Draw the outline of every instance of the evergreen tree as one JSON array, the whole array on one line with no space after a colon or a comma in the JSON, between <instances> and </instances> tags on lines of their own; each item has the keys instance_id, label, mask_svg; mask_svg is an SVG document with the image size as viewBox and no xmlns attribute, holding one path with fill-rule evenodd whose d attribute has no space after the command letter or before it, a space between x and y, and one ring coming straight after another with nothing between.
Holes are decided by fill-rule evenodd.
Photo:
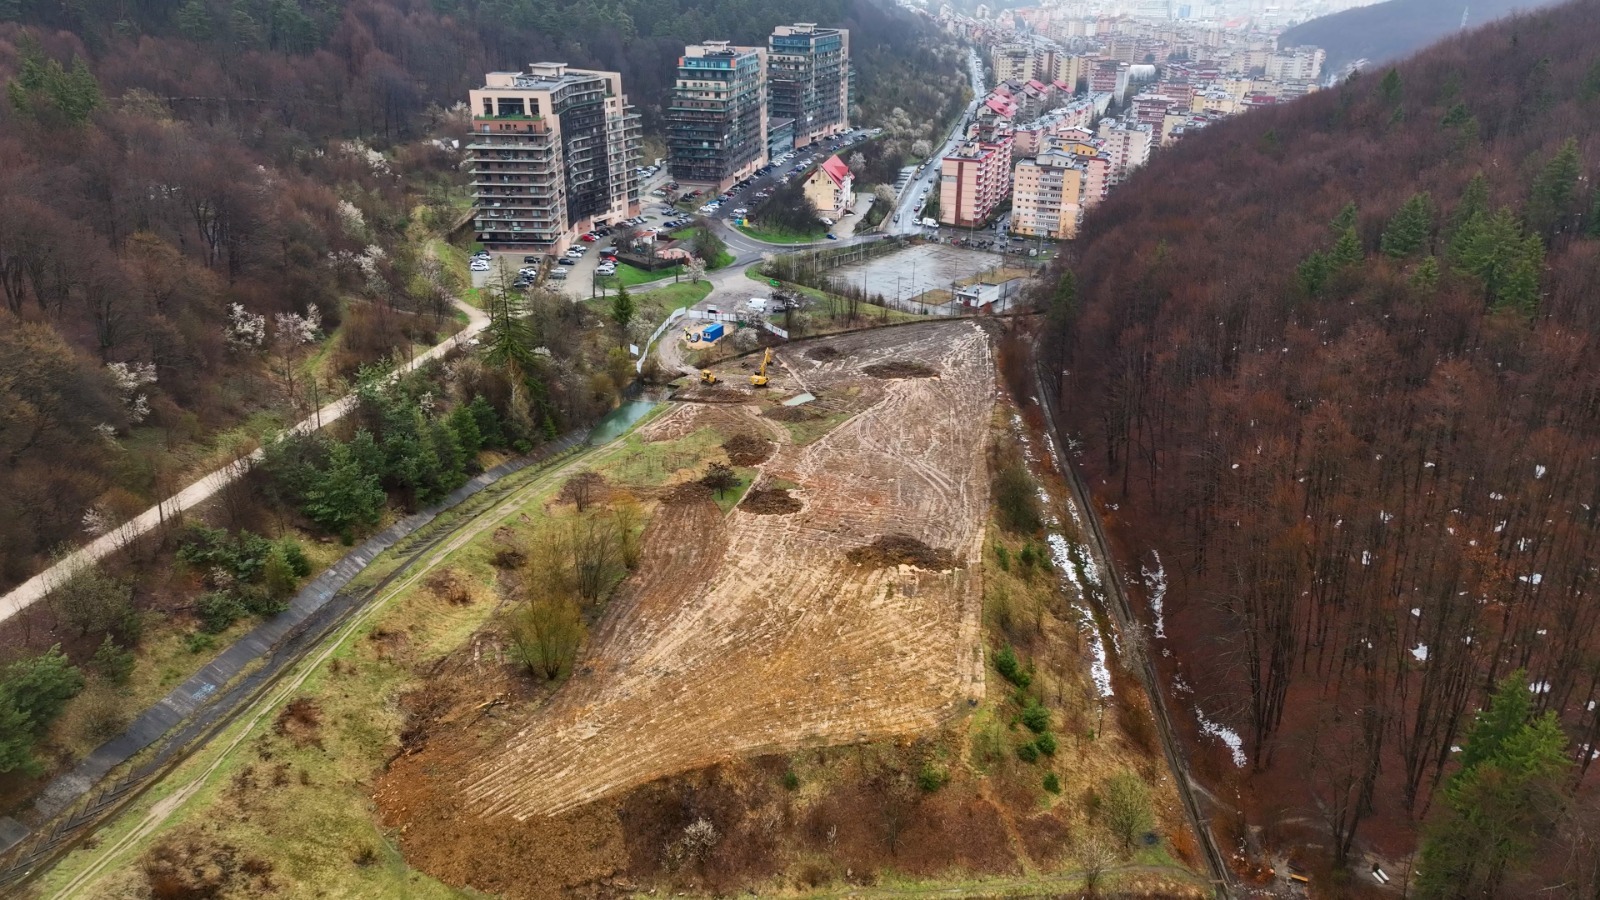
<instances>
[{"instance_id":1,"label":"evergreen tree","mask_svg":"<svg viewBox=\"0 0 1600 900\"><path fill-rule=\"evenodd\" d=\"M1328 258L1331 268L1335 270L1358 264L1363 260L1363 251L1355 228L1352 224L1341 232Z\"/></svg>"},{"instance_id":2,"label":"evergreen tree","mask_svg":"<svg viewBox=\"0 0 1600 900\"><path fill-rule=\"evenodd\" d=\"M330 450L327 465L308 492L304 510L307 516L320 527L347 537L351 528L357 524L376 524L386 499L367 447L372 444L371 434L362 430L351 442L334 444Z\"/></svg>"},{"instance_id":3,"label":"evergreen tree","mask_svg":"<svg viewBox=\"0 0 1600 900\"><path fill-rule=\"evenodd\" d=\"M1527 208L1527 217L1530 229L1549 240L1564 229L1565 217L1569 214L1580 172L1580 163L1576 138L1567 138L1555 155L1543 168L1532 186Z\"/></svg>"},{"instance_id":4,"label":"evergreen tree","mask_svg":"<svg viewBox=\"0 0 1600 900\"><path fill-rule=\"evenodd\" d=\"M20 58L17 77L7 83L8 99L15 110L21 115L43 123L62 122L75 126L84 124L102 101L100 89L97 81L81 58L74 57L70 71L55 60L47 58L38 44L30 35L17 44Z\"/></svg>"},{"instance_id":5,"label":"evergreen tree","mask_svg":"<svg viewBox=\"0 0 1600 900\"><path fill-rule=\"evenodd\" d=\"M611 303L610 314L613 321L618 327L619 331L625 338L629 326L636 316L637 310L636 304L627 290L626 286L619 286L618 290Z\"/></svg>"},{"instance_id":6,"label":"evergreen tree","mask_svg":"<svg viewBox=\"0 0 1600 900\"><path fill-rule=\"evenodd\" d=\"M1390 107L1398 107L1402 98L1402 86L1400 77L1396 68L1390 68L1380 82L1380 91L1384 105Z\"/></svg>"},{"instance_id":7,"label":"evergreen tree","mask_svg":"<svg viewBox=\"0 0 1600 900\"><path fill-rule=\"evenodd\" d=\"M483 395L477 395L467 407L476 425L480 439L480 446L484 448L495 448L507 446L507 439L501 426L499 414Z\"/></svg>"},{"instance_id":8,"label":"evergreen tree","mask_svg":"<svg viewBox=\"0 0 1600 900\"><path fill-rule=\"evenodd\" d=\"M1411 277L1411 283L1420 290L1431 293L1437 286L1440 276L1440 271L1437 259L1433 254L1423 258L1416 268Z\"/></svg>"},{"instance_id":9,"label":"evergreen tree","mask_svg":"<svg viewBox=\"0 0 1600 900\"><path fill-rule=\"evenodd\" d=\"M1403 258L1423 250L1428 242L1434 219L1434 210L1430 195L1424 192L1415 194L1404 203L1389 222L1381 237L1381 249L1386 255L1396 258Z\"/></svg>"},{"instance_id":10,"label":"evergreen tree","mask_svg":"<svg viewBox=\"0 0 1600 900\"><path fill-rule=\"evenodd\" d=\"M448 423L464 456L471 459L484 447L484 440L473 410L468 404L457 405L448 418Z\"/></svg>"},{"instance_id":11,"label":"evergreen tree","mask_svg":"<svg viewBox=\"0 0 1600 900\"><path fill-rule=\"evenodd\" d=\"M1327 254L1321 251L1313 251L1297 268L1297 278L1302 288L1308 296L1313 296L1320 292L1331 272L1331 266Z\"/></svg>"},{"instance_id":12,"label":"evergreen tree","mask_svg":"<svg viewBox=\"0 0 1600 900\"><path fill-rule=\"evenodd\" d=\"M1336 237L1340 237L1347 231L1355 228L1358 217L1358 210L1356 204L1352 201L1340 210L1330 224L1331 231Z\"/></svg>"},{"instance_id":13,"label":"evergreen tree","mask_svg":"<svg viewBox=\"0 0 1600 900\"><path fill-rule=\"evenodd\" d=\"M1530 722L1526 673L1519 670L1502 681L1487 709L1480 713L1464 743L1461 768L1450 780L1443 793L1442 808L1426 830L1419 869L1418 896L1424 898L1460 898L1495 895L1509 872L1529 862L1539 838L1550 830L1561 814L1561 785L1571 765L1565 754L1566 738L1552 711Z\"/></svg>"},{"instance_id":14,"label":"evergreen tree","mask_svg":"<svg viewBox=\"0 0 1600 900\"><path fill-rule=\"evenodd\" d=\"M1476 215L1489 213L1489 199L1488 180L1481 171L1473 176L1464 189L1456 208L1452 213L1449 225L1453 240L1456 232Z\"/></svg>"}]
</instances>

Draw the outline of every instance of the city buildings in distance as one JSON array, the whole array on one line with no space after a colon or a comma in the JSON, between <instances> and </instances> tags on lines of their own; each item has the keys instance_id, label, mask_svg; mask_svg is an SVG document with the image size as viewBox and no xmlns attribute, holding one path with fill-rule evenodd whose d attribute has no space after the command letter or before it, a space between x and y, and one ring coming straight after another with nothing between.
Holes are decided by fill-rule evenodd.
<instances>
[{"instance_id":1,"label":"city buildings in distance","mask_svg":"<svg viewBox=\"0 0 1600 900\"><path fill-rule=\"evenodd\" d=\"M526 72L488 72L483 86L469 92L472 132L466 145L474 206L473 225L477 240L489 249L559 253L570 247L577 235L601 225L614 223L639 214L640 119L624 93L620 73L569 68L565 63L545 62L530 64Z\"/></svg>"}]
</instances>

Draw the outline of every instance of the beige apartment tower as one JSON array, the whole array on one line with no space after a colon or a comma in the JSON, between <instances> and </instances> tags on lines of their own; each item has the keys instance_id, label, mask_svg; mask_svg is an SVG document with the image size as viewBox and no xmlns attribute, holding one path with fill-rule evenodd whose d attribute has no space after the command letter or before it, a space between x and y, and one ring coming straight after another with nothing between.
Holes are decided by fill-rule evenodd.
<instances>
[{"instance_id":1,"label":"beige apartment tower","mask_svg":"<svg viewBox=\"0 0 1600 900\"><path fill-rule=\"evenodd\" d=\"M555 253L566 250L579 233L639 214L639 117L623 92L620 73L574 69L563 63L532 63L526 72L488 72L483 87L470 91L472 131L466 146L474 201L474 232L486 249Z\"/></svg>"}]
</instances>

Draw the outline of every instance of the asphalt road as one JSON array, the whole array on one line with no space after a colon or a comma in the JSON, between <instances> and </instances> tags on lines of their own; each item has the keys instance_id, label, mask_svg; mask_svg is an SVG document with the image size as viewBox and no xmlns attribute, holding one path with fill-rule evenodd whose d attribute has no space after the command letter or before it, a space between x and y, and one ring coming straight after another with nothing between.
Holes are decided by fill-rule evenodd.
<instances>
[{"instance_id":1,"label":"asphalt road","mask_svg":"<svg viewBox=\"0 0 1600 900\"><path fill-rule=\"evenodd\" d=\"M938 187L940 168L938 161L953 152L963 139L980 103L987 92L981 63L975 51L968 57L974 97L961 117L954 125L945 142L930 159L933 164L927 165L922 174L909 180L901 192L894 216L883 226L887 232L893 234L910 234L918 231L916 208L925 191L930 199Z\"/></svg>"}]
</instances>

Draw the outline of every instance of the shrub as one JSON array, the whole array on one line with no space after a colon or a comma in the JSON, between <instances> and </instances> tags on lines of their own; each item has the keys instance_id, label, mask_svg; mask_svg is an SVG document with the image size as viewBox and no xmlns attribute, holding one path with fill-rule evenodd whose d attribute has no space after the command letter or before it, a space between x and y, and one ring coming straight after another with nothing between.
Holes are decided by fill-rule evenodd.
<instances>
[{"instance_id":1,"label":"shrub","mask_svg":"<svg viewBox=\"0 0 1600 900\"><path fill-rule=\"evenodd\" d=\"M284 560L288 565L292 573L298 578L305 578L311 574L312 566L299 542L290 538L285 538L279 542L278 548Z\"/></svg>"},{"instance_id":2,"label":"shrub","mask_svg":"<svg viewBox=\"0 0 1600 900\"><path fill-rule=\"evenodd\" d=\"M1115 775L1108 781L1101 805L1102 818L1110 831L1122 844L1125 850L1132 848L1136 838L1152 828L1154 823L1148 788L1133 772L1125 769Z\"/></svg>"},{"instance_id":3,"label":"shrub","mask_svg":"<svg viewBox=\"0 0 1600 900\"><path fill-rule=\"evenodd\" d=\"M109 682L119 685L126 683L131 675L136 662L134 653L117 645L108 634L89 662L90 666Z\"/></svg>"},{"instance_id":4,"label":"shrub","mask_svg":"<svg viewBox=\"0 0 1600 900\"><path fill-rule=\"evenodd\" d=\"M1030 700L1022 711L1021 720L1026 727L1036 734L1044 733L1049 727L1050 719L1048 710L1035 700Z\"/></svg>"},{"instance_id":5,"label":"shrub","mask_svg":"<svg viewBox=\"0 0 1600 900\"><path fill-rule=\"evenodd\" d=\"M1016 752L1018 757L1023 761L1027 763L1034 763L1038 760L1039 754L1038 750L1034 744L1030 742L1017 747Z\"/></svg>"},{"instance_id":6,"label":"shrub","mask_svg":"<svg viewBox=\"0 0 1600 900\"><path fill-rule=\"evenodd\" d=\"M1031 677L1021 666L1014 652L1010 646L1005 646L995 654L994 663L997 671L1008 681L1020 688L1026 688L1031 682Z\"/></svg>"},{"instance_id":7,"label":"shrub","mask_svg":"<svg viewBox=\"0 0 1600 900\"><path fill-rule=\"evenodd\" d=\"M1036 740L1035 745L1042 754L1048 756L1054 756L1058 748L1057 740L1054 735L1047 731L1040 734Z\"/></svg>"},{"instance_id":8,"label":"shrub","mask_svg":"<svg viewBox=\"0 0 1600 900\"><path fill-rule=\"evenodd\" d=\"M1062 788L1060 782L1059 778L1056 773L1050 772L1045 775L1043 781L1043 786L1045 790L1053 794L1060 794Z\"/></svg>"},{"instance_id":9,"label":"shrub","mask_svg":"<svg viewBox=\"0 0 1600 900\"><path fill-rule=\"evenodd\" d=\"M1002 571L1010 571L1010 555L1008 549L1002 544L996 543L993 548L997 563Z\"/></svg>"},{"instance_id":10,"label":"shrub","mask_svg":"<svg viewBox=\"0 0 1600 900\"><path fill-rule=\"evenodd\" d=\"M208 634L215 634L225 630L246 613L245 609L236 596L229 591L214 591L202 595L196 602L195 609L202 631Z\"/></svg>"},{"instance_id":11,"label":"shrub","mask_svg":"<svg viewBox=\"0 0 1600 900\"><path fill-rule=\"evenodd\" d=\"M996 472L994 483L995 500L1002 526L1013 532L1021 534L1033 534L1043 526L1035 484L1024 466L1014 459L1001 465Z\"/></svg>"},{"instance_id":12,"label":"shrub","mask_svg":"<svg viewBox=\"0 0 1600 900\"><path fill-rule=\"evenodd\" d=\"M942 768L929 764L923 766L918 775L917 781L920 788L925 792L931 793L935 792L947 784L950 778L949 773Z\"/></svg>"},{"instance_id":13,"label":"shrub","mask_svg":"<svg viewBox=\"0 0 1600 900\"><path fill-rule=\"evenodd\" d=\"M782 781L784 788L791 791L797 790L800 784L799 776L791 769L784 773Z\"/></svg>"}]
</instances>

